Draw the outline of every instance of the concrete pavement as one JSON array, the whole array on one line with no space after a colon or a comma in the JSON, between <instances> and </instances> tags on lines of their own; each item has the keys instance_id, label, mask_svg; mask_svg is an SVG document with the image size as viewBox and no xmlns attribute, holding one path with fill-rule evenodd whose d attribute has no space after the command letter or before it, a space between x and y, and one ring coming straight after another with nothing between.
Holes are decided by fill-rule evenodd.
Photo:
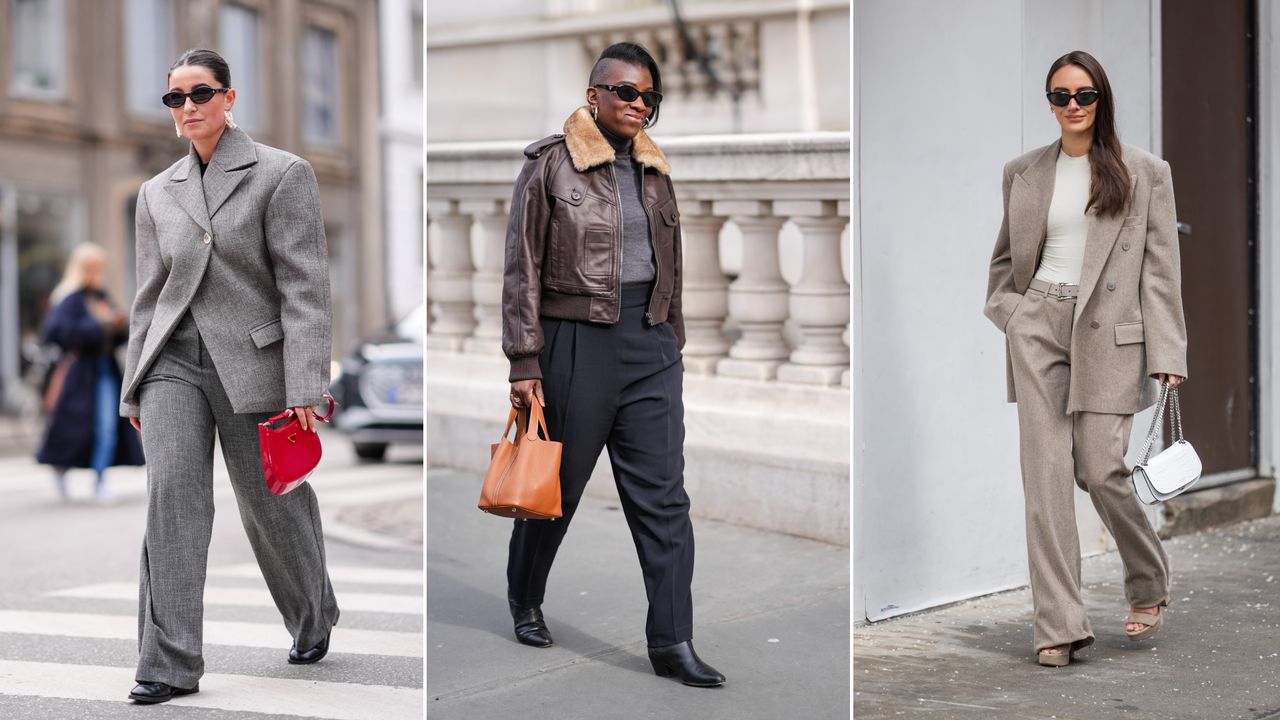
<instances>
[{"instance_id":1,"label":"concrete pavement","mask_svg":"<svg viewBox=\"0 0 1280 720\"><path fill-rule=\"evenodd\" d=\"M695 645L700 655L728 677L728 684L715 690L690 688L654 675L647 661L643 631L646 611L644 586L632 542L616 499L586 497L559 552L543 608L557 645L547 649L528 648L515 642L505 598L505 564L511 521L481 513L475 506L483 479L479 474L428 467L428 550L427 711L432 720L495 718L595 720L650 718L751 719L762 718L844 719L849 715L849 548L694 517L698 561L694 579Z\"/></svg>"},{"instance_id":2,"label":"concrete pavement","mask_svg":"<svg viewBox=\"0 0 1280 720\"><path fill-rule=\"evenodd\" d=\"M1097 641L1065 669L1038 667L1032 654L1031 599L1026 588L855 629L854 712L859 720L887 718L1091 720L1113 718L1140 720L1262 720L1280 718L1280 515L1266 519L1165 541L1173 567L1172 602L1163 629L1151 639L1134 644L1124 636L1125 605L1120 561L1116 552L1088 558L1083 563L1084 596Z\"/></svg>"},{"instance_id":3,"label":"concrete pavement","mask_svg":"<svg viewBox=\"0 0 1280 720\"><path fill-rule=\"evenodd\" d=\"M410 514L398 513L395 526L369 527L347 526L355 535L356 544L334 536L345 525L337 519L365 516L368 507L392 503L421 507L421 452L397 448L385 465L357 463L347 443L330 434L321 467L312 478L325 518L327 558L342 614L328 658L312 666L290 666L284 660L291 643L252 558L221 463L215 478L216 513L205 600L205 655L207 671L199 693L153 708L139 708L126 701L136 660L137 571L145 513L145 469L115 468L107 475L117 498L105 506L91 500L92 472L71 473L72 501L58 501L48 470L23 457L0 458L0 648L0 717L10 720L133 718L141 711L162 718L255 719L405 720L421 718L423 701L422 550L413 540ZM364 535L376 536L383 544L360 542Z\"/></svg>"}]
</instances>

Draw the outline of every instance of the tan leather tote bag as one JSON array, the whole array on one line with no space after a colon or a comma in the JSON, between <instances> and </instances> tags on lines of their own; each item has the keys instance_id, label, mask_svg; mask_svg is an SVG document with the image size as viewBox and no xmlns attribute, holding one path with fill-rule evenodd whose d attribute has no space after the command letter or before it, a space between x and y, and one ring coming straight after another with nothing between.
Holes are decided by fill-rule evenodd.
<instances>
[{"instance_id":1,"label":"tan leather tote bag","mask_svg":"<svg viewBox=\"0 0 1280 720\"><path fill-rule=\"evenodd\" d=\"M491 462L485 478L478 506L483 511L509 518L538 519L553 519L562 517L559 473L562 443L551 441L541 406L535 402L529 410L513 408L501 440L491 446ZM513 423L517 430L514 442L508 439Z\"/></svg>"}]
</instances>

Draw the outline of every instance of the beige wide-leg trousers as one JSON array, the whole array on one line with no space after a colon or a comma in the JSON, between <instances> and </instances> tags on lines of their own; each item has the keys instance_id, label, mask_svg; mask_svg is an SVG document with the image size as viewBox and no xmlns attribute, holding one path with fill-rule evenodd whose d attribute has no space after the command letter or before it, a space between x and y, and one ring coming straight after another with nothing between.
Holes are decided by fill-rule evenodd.
<instances>
[{"instance_id":1,"label":"beige wide-leg trousers","mask_svg":"<svg viewBox=\"0 0 1280 720\"><path fill-rule=\"evenodd\" d=\"M1036 288L1044 285L1037 280L1016 308L1005 329L1010 349L1019 420L1021 465L1026 508L1026 530L1034 614L1034 644L1036 651L1070 643L1076 649L1091 645L1094 639L1080 593L1081 557L1074 509L1073 484L1085 490L1116 542L1124 566L1126 599L1135 608L1168 604L1169 565L1167 555L1135 496L1124 460L1133 420L1132 416L1067 411L1071 361L1070 346L1075 299L1061 299Z\"/></svg>"}]
</instances>

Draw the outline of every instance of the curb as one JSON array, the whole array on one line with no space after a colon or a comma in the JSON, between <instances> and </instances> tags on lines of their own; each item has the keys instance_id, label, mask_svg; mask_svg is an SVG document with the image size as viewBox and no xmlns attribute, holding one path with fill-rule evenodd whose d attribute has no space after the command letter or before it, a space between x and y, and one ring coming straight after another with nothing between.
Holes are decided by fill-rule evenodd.
<instances>
[{"instance_id":1,"label":"curb","mask_svg":"<svg viewBox=\"0 0 1280 720\"><path fill-rule=\"evenodd\" d=\"M1264 518L1271 515L1277 482L1269 477L1232 483L1200 491L1186 493L1165 502L1162 506L1164 524L1157 533L1161 540L1209 529Z\"/></svg>"}]
</instances>

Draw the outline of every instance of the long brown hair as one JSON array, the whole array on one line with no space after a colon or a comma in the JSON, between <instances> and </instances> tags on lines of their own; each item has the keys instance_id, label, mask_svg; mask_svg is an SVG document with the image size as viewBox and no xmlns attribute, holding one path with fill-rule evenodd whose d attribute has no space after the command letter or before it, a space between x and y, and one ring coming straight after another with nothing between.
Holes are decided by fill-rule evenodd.
<instances>
[{"instance_id":1,"label":"long brown hair","mask_svg":"<svg viewBox=\"0 0 1280 720\"><path fill-rule=\"evenodd\" d=\"M1090 195L1086 208L1094 207L1102 215L1113 215L1121 212L1130 200L1130 186L1128 170L1123 161L1121 145L1115 129L1115 109L1111 86L1104 70L1098 60L1085 51L1075 50L1062 56L1053 62L1046 77L1045 86L1046 93L1051 90L1050 83L1055 72L1062 67L1073 64L1086 71L1092 79L1094 88L1100 92L1093 127L1093 141L1089 154L1091 169Z\"/></svg>"}]
</instances>

